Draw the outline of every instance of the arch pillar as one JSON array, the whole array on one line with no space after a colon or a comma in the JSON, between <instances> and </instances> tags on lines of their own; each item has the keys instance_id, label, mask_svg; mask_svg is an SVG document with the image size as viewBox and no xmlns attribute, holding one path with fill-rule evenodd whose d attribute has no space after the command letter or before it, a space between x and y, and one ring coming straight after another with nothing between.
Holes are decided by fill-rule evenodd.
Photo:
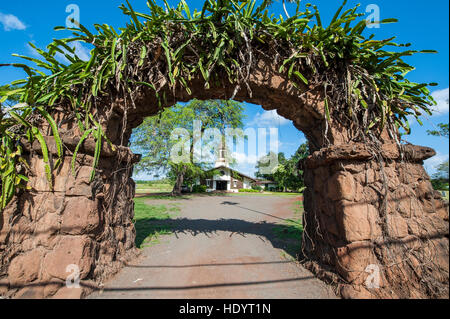
<instances>
[{"instance_id":1,"label":"arch pillar","mask_svg":"<svg viewBox=\"0 0 450 319\"><path fill-rule=\"evenodd\" d=\"M303 254L305 258L305 265L320 278L336 285L341 296L347 298L448 298L449 262L449 247L448 208L437 191L433 190L429 177L423 168L422 161L434 155L434 150L424 147L409 145L405 146L403 160L395 144L384 144L383 149L383 160L377 160L367 151L363 144L349 144L325 148L313 153L306 161L305 181L308 187L305 193L305 206L303 244Z\"/></svg>"},{"instance_id":2,"label":"arch pillar","mask_svg":"<svg viewBox=\"0 0 450 319\"><path fill-rule=\"evenodd\" d=\"M80 138L61 136L67 149L61 167L53 173L53 191L48 185L39 144L25 145L28 152L31 171L29 190L24 191L11 202L1 214L0 233L0 295L17 298L81 298L94 289L100 288L102 283L123 268L126 263L140 254L135 246L134 209L135 184L132 179L132 163L139 161L139 156L134 155L126 147L118 147L118 152L114 152L104 143L95 180L90 183L90 178L96 141L87 139L77 155L76 176L72 175L72 153ZM69 265L76 265L79 271L80 289L67 289L66 279L77 273ZM52 137L45 137L50 152L56 156L56 147Z\"/></svg>"}]
</instances>

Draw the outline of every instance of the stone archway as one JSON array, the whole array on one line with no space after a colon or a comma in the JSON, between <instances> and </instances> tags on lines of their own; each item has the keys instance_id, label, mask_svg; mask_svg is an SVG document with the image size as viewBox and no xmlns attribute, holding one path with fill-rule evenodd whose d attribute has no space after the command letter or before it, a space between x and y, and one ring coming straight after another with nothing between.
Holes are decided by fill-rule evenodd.
<instances>
[{"instance_id":1,"label":"stone archway","mask_svg":"<svg viewBox=\"0 0 450 319\"><path fill-rule=\"evenodd\" d=\"M260 60L250 79L251 97L247 90L239 90L234 99L262 105L267 110L274 109L287 118L308 137L313 154L303 164L306 172L304 256L306 266L320 278L338 284L342 296L353 298L391 297L442 297L449 294L445 287L448 282L448 212L440 196L432 190L429 178L422 166L422 161L434 155L433 149L409 145L403 151L403 159L396 144L386 137L382 152L382 161L373 157L364 144L352 142L347 128L332 124L327 135L333 146L323 146L324 109L319 87L300 95L289 83L285 75L278 73L270 61ZM71 175L71 154L80 139L80 134L76 125L70 121L61 127L61 136L68 150L62 166L54 175L54 191L50 190L46 182L39 144L27 145L33 176L30 183L32 190L24 192L3 211L1 223L1 289L4 294L6 290L18 297L44 297L86 293L98 283L119 271L125 263L136 255L133 211L134 183L131 178L132 164L140 160L126 146L132 130L146 117L157 113L156 99L152 91L142 91L133 108L125 109L123 100L116 100L107 108L108 112L99 114L108 136L117 147L117 152L104 143L97 176L93 183L88 183L96 141L86 140L77 157L77 178ZM166 90L167 100L164 107L168 107L178 101L186 101L194 97L200 99L224 99L230 97L234 89L231 85L220 85L206 90L201 79L194 79L190 84L192 95ZM66 267L71 264L78 265L84 290L69 290L63 286L68 275ZM373 274L373 267L379 267L381 279L379 288L367 288L366 279ZM54 116L62 123L67 115L61 112ZM48 137L51 152L56 153L54 142ZM427 280L432 280L435 291L426 291L429 287ZM382 214L382 205L386 205L387 215Z\"/></svg>"}]
</instances>

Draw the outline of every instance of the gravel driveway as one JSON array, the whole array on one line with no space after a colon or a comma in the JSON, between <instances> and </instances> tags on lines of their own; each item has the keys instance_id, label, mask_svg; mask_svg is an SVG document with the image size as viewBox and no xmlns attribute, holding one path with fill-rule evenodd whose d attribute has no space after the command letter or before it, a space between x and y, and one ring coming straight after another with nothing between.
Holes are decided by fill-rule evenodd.
<instances>
[{"instance_id":1,"label":"gravel driveway","mask_svg":"<svg viewBox=\"0 0 450 319\"><path fill-rule=\"evenodd\" d=\"M204 298L337 298L330 288L290 258L291 252L287 253L289 244L274 233L274 228L284 224L285 219L294 217L293 207L298 198L282 196L233 195L235 196L197 196L176 202L181 209L180 214L170 220L174 233L162 236L159 244L144 248L140 258L125 268L114 278L105 284L103 291L92 294L87 298L165 298L172 299L185 298L189 299ZM147 204L163 204L165 200L147 200Z\"/></svg>"}]
</instances>

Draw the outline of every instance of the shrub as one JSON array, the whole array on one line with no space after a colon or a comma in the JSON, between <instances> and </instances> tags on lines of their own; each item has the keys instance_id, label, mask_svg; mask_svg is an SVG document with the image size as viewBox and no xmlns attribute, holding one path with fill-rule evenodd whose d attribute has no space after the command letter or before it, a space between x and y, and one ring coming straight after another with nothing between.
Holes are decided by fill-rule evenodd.
<instances>
[{"instance_id":1,"label":"shrub","mask_svg":"<svg viewBox=\"0 0 450 319\"><path fill-rule=\"evenodd\" d=\"M261 186L257 185L252 185L252 189L258 191L263 191L263 188Z\"/></svg>"},{"instance_id":2,"label":"shrub","mask_svg":"<svg viewBox=\"0 0 450 319\"><path fill-rule=\"evenodd\" d=\"M442 178L440 179L432 179L431 182L432 185L435 190L449 190L449 184L448 179Z\"/></svg>"},{"instance_id":3,"label":"shrub","mask_svg":"<svg viewBox=\"0 0 450 319\"><path fill-rule=\"evenodd\" d=\"M205 193L207 189L207 186L205 185L194 185L193 188L192 192L195 193Z\"/></svg>"}]
</instances>

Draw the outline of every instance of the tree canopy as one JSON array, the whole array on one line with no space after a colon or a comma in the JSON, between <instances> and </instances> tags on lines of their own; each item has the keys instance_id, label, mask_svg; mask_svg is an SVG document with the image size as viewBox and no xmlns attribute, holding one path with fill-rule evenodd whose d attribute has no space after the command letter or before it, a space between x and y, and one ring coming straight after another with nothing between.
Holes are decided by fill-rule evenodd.
<instances>
[{"instance_id":1,"label":"tree canopy","mask_svg":"<svg viewBox=\"0 0 450 319\"><path fill-rule=\"evenodd\" d=\"M266 165L266 159L260 159L257 163L256 168L257 170L256 177L274 181L280 189L285 190L289 189L296 191L301 190L305 186L303 176L303 172L299 168L299 162L304 159L309 155L309 149L307 143L302 143L295 153L288 159L286 159L285 154L281 152L278 155L278 165L273 169L272 173L267 174L261 172L261 168ZM268 157L276 156L273 152L269 152Z\"/></svg>"},{"instance_id":2,"label":"tree canopy","mask_svg":"<svg viewBox=\"0 0 450 319\"><path fill-rule=\"evenodd\" d=\"M449 124L447 123L439 123L438 126L438 128L434 130L428 130L427 132L429 135L447 137L445 138L449 138Z\"/></svg>"}]
</instances>

